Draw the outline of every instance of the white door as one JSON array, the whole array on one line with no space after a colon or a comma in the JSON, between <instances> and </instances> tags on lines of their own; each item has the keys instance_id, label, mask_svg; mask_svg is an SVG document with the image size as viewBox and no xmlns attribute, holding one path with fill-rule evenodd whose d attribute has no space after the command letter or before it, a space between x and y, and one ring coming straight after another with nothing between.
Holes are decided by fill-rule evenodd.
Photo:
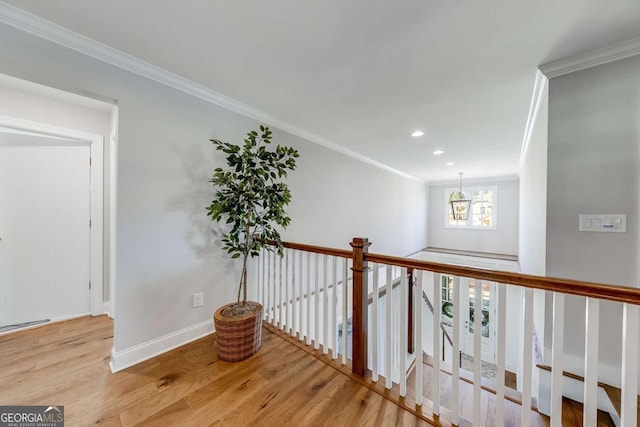
<instances>
[{"instance_id":1,"label":"white door","mask_svg":"<svg viewBox=\"0 0 640 427\"><path fill-rule=\"evenodd\" d=\"M0 326L45 319L57 319L90 313L89 281L90 277L90 147L76 142L41 137L0 133L0 269L0 290L3 294L0 310Z\"/></svg>"},{"instance_id":2,"label":"white door","mask_svg":"<svg viewBox=\"0 0 640 427\"><path fill-rule=\"evenodd\" d=\"M461 294L462 315L464 320L464 344L463 352L468 355L473 356L474 342L474 325L475 315L477 311L475 307L475 299L476 285L480 283L482 296L481 321L482 326L481 333L481 358L483 361L495 364L495 324L494 320L495 310L494 283L492 282L463 278L460 282L468 283L468 293Z\"/></svg>"}]
</instances>

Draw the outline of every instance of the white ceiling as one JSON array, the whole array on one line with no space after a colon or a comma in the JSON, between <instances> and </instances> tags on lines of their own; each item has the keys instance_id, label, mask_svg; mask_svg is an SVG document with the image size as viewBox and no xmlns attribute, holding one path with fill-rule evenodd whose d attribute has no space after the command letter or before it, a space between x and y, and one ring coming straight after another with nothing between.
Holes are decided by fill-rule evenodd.
<instances>
[{"instance_id":1,"label":"white ceiling","mask_svg":"<svg viewBox=\"0 0 640 427\"><path fill-rule=\"evenodd\" d=\"M457 179L457 172L464 171L467 178L518 175L518 161L538 65L640 36L640 0L487 0L421 0L405 1L371 0L230 0L224 1L202 0L121 0L99 1L57 0L8 0L10 4L179 75L266 112L281 121L395 169L429 182ZM416 139L409 135L418 128L426 134ZM446 152L438 157L431 154L436 148Z\"/></svg>"}]
</instances>

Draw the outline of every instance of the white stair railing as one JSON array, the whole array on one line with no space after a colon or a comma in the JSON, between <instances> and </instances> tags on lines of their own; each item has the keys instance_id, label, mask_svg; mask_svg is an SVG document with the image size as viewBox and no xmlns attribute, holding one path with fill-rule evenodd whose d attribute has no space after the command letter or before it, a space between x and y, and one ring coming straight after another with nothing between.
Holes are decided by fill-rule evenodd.
<instances>
[{"instance_id":1,"label":"white stair railing","mask_svg":"<svg viewBox=\"0 0 640 427\"><path fill-rule=\"evenodd\" d=\"M638 352L640 289L612 286L465 267L366 253L366 239L359 239L360 255L350 251L288 243L283 258L266 252L257 265L258 297L264 308L264 321L276 327L347 365L356 344L350 330L355 301L367 301L362 295L354 296L353 267L359 255L359 285L368 296L367 314L357 321L366 326L365 331L353 331L368 347L364 366L370 369L372 382L379 382L384 376L384 389L396 388L404 406L413 401L417 412L431 421L437 417L456 425L464 418L479 426L484 425L489 410L496 425L504 425L506 411L513 412L511 405L520 405L520 426L530 426L534 417L543 417L531 407L539 392L533 388L533 332L534 288L551 292L553 303L551 363L550 426L562 426L563 367L565 363L563 340L565 319L564 302L566 293L585 297L585 341L583 422L585 426L595 425L598 407L598 348L600 299L622 304L623 313L621 327L624 336L621 380L622 397L621 426L637 425ZM444 400L438 384L431 385L427 396L423 384L429 368L436 383L441 376L441 350L443 342L441 327L441 275L452 276L452 330L450 387ZM490 390L482 381L483 281L491 284L497 296L495 318L496 372L494 389ZM522 348L518 378L519 403L505 387L507 349ZM460 359L463 337L472 337L472 346L465 351L473 356L472 378L461 378ZM433 366L423 366L422 354L428 342L432 347ZM425 310L422 294L428 291L433 296L433 315ZM522 306L520 320L507 319L507 307ZM483 393L495 393L495 404L489 409L483 404ZM471 325L465 325L462 313L469 313L465 303L475 310ZM461 405L462 395L472 396L472 405ZM473 296L462 300L461 296L469 294L470 278L474 283ZM432 328L423 328L430 315ZM512 333L514 326L520 329L517 334L507 333L507 326ZM414 282L407 279L409 270L413 271ZM413 293L411 316L408 297Z\"/></svg>"}]
</instances>

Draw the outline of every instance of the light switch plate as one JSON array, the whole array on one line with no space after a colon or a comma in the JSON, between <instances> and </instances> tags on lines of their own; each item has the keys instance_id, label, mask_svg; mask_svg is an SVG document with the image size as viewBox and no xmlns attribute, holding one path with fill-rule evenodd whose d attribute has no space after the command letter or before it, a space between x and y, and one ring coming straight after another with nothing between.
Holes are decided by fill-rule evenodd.
<instances>
[{"instance_id":1,"label":"light switch plate","mask_svg":"<svg viewBox=\"0 0 640 427\"><path fill-rule=\"evenodd\" d=\"M596 232L602 232L625 233L627 230L627 214L604 214L600 215L590 214L581 214L579 217L579 231Z\"/></svg>"}]
</instances>

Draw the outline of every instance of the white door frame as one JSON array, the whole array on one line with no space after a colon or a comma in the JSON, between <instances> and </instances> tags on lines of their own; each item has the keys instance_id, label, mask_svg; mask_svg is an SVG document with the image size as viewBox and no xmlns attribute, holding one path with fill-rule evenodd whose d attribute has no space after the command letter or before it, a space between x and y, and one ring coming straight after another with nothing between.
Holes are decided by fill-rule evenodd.
<instances>
[{"instance_id":1,"label":"white door frame","mask_svg":"<svg viewBox=\"0 0 640 427\"><path fill-rule=\"evenodd\" d=\"M55 126L37 122L0 115L0 126L13 129L76 140L83 143L88 143L90 148L91 165L90 188L91 199L90 218L91 222L90 235L90 311L93 316L105 313L103 284L103 170L103 157L104 139L102 135Z\"/></svg>"}]
</instances>

